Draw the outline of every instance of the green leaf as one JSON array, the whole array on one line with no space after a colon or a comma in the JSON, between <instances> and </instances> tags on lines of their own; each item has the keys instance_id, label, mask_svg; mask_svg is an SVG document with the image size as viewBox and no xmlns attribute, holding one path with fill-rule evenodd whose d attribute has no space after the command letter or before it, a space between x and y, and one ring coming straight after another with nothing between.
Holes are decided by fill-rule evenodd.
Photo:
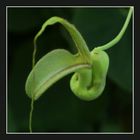
<instances>
[{"instance_id":1,"label":"green leaf","mask_svg":"<svg viewBox=\"0 0 140 140\"><path fill-rule=\"evenodd\" d=\"M68 74L73 72L80 68L86 67L90 67L90 65L88 64L82 63L81 57L80 57L77 55L73 55L67 51L63 49L58 49L50 52L40 59L36 64L29 75L27 79L25 88L26 90L27 95L35 100L39 98L47 89L57 81Z\"/></svg>"}]
</instances>

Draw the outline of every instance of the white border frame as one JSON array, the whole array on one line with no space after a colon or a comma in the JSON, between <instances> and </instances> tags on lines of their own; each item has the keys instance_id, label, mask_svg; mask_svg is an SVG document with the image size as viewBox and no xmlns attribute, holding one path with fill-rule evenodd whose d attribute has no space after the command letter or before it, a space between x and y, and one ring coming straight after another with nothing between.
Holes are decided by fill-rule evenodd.
<instances>
[{"instance_id":1,"label":"white border frame","mask_svg":"<svg viewBox=\"0 0 140 140\"><path fill-rule=\"evenodd\" d=\"M8 42L7 36L8 32L7 28L8 18L7 19L8 15L7 16L8 12L8 8L128 8L131 6L6 6L6 134L82 134L80 135L87 134L134 134L134 11L133 9L132 22L132 132L92 132L94 133L90 132L31 132L33 133L27 132L28 133L24 132L9 132L7 131L8 125L7 115L8 113L8 103L7 105L8 99L8 73L7 75L8 71L7 73L8 61L8 54L7 56L8 52L8 44L7 40ZM132 6L133 8L134 10L134 6Z\"/></svg>"}]
</instances>

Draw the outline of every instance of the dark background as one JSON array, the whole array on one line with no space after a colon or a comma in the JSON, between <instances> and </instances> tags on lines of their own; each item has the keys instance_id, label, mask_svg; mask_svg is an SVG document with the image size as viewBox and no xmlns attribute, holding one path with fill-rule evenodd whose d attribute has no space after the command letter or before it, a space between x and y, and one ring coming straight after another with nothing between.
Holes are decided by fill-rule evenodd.
<instances>
[{"instance_id":1,"label":"dark background","mask_svg":"<svg viewBox=\"0 0 140 140\"><path fill-rule=\"evenodd\" d=\"M33 115L33 131L36 132L132 132L132 23L130 23L123 37L119 43L107 51L110 58L110 63L106 86L102 96L95 100L90 102L83 101L74 96L69 87L69 81L71 77L71 74L65 77L52 86L48 91L35 102L35 109ZM47 19L53 16L59 16L64 18L74 24L81 33L86 41L88 46L91 50L95 47L106 43L115 37L121 29L126 18L128 10L128 8L8 8L8 52L8 112L7 110L8 116L8 132L28 132L28 123L30 107L30 101L25 92L25 81L31 69L33 45L33 38ZM61 25L57 24L52 26L47 27L44 34L38 39L38 47L37 60L49 51L58 48L64 48L73 51L73 43L69 35Z\"/></svg>"}]
</instances>

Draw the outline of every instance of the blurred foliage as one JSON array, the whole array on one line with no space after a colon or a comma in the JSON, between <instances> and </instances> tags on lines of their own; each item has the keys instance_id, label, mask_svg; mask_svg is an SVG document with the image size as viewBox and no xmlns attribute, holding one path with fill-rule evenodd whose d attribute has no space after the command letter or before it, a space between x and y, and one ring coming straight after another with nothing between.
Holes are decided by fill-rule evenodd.
<instances>
[{"instance_id":1,"label":"blurred foliage","mask_svg":"<svg viewBox=\"0 0 140 140\"><path fill-rule=\"evenodd\" d=\"M106 87L102 95L96 100L89 102L83 101L74 96L69 87L69 81L72 74L65 77L52 86L40 99L36 101L33 114L33 131L36 132L132 132L132 29L131 22L124 36L120 42L112 48L106 51L110 57L110 63L106 86ZM33 38L40 28L44 21L53 16L59 16L64 18L73 23L82 34L88 45L91 51L95 47L106 43L114 38L120 30L127 16L128 9L124 8L8 8L8 128L8 132L28 132L28 123L30 107L30 99L26 96L25 89L25 82L31 68L33 45ZM64 48L70 51L74 51L72 46L74 45L69 35L61 25L57 24L47 28L42 36L38 39L38 47L37 60L49 51L58 48Z\"/></svg>"}]
</instances>

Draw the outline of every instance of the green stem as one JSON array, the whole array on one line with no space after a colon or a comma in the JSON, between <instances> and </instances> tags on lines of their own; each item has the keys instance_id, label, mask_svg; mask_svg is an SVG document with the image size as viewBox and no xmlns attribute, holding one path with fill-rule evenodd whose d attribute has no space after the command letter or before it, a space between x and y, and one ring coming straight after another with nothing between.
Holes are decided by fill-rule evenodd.
<instances>
[{"instance_id":1,"label":"green stem","mask_svg":"<svg viewBox=\"0 0 140 140\"><path fill-rule=\"evenodd\" d=\"M32 132L32 117L34 106L34 100L32 98L31 103L31 108L29 118L29 131Z\"/></svg>"},{"instance_id":2,"label":"green stem","mask_svg":"<svg viewBox=\"0 0 140 140\"><path fill-rule=\"evenodd\" d=\"M83 59L83 61L85 61L89 63L91 63L90 52L84 39L80 33L76 28L75 26L71 24L66 20L62 18L58 17L53 17L49 19L44 23L39 31L34 38L34 47L36 47L36 43L39 36L44 32L46 27L50 25L55 25L53 24L59 23L63 25L69 33L71 36L75 44L77 49L78 49L78 53L80 54Z\"/></svg>"},{"instance_id":3,"label":"green stem","mask_svg":"<svg viewBox=\"0 0 140 140\"><path fill-rule=\"evenodd\" d=\"M31 105L29 117L29 132L32 132L32 118L34 106L34 99L32 96ZM35 58L37 49L36 44L36 42L34 42L34 48L32 58L32 70L34 68L35 64Z\"/></svg>"},{"instance_id":4,"label":"green stem","mask_svg":"<svg viewBox=\"0 0 140 140\"><path fill-rule=\"evenodd\" d=\"M32 59L32 70L35 65L35 60L37 49L36 44L34 42L34 47Z\"/></svg>"},{"instance_id":5,"label":"green stem","mask_svg":"<svg viewBox=\"0 0 140 140\"><path fill-rule=\"evenodd\" d=\"M126 20L120 32L119 33L113 40L106 44L98 47L95 49L104 50L109 49L110 48L119 42L122 37L124 34L127 28L130 21L133 10L133 7L130 7Z\"/></svg>"}]
</instances>

